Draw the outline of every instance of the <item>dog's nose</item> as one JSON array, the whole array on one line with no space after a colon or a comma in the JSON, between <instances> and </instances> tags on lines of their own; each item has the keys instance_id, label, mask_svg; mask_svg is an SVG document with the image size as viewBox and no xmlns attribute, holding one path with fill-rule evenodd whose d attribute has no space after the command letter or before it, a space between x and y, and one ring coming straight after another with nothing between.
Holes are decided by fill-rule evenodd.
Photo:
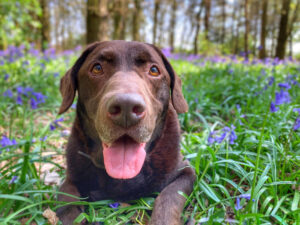
<instances>
[{"instance_id":1,"label":"dog's nose","mask_svg":"<svg viewBox=\"0 0 300 225\"><path fill-rule=\"evenodd\" d=\"M117 94L115 95L108 101L107 108L109 118L113 121L113 123L124 128L128 128L137 124L138 124L145 115L145 111L146 105L144 100L142 96L138 94L130 93L126 93L128 94Z\"/></svg>"}]
</instances>

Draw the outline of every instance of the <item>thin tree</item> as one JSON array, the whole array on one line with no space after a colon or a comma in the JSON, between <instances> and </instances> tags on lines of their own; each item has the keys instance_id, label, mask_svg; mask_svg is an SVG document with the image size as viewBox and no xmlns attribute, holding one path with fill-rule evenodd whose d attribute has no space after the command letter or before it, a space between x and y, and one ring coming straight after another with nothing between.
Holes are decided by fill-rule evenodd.
<instances>
[{"instance_id":1,"label":"thin tree","mask_svg":"<svg viewBox=\"0 0 300 225\"><path fill-rule=\"evenodd\" d=\"M201 15L203 10L204 2L203 0L199 2L199 8L197 12L195 17L196 19L196 27L194 39L194 54L198 54L198 44L199 34L201 26Z\"/></svg>"},{"instance_id":2,"label":"thin tree","mask_svg":"<svg viewBox=\"0 0 300 225\"><path fill-rule=\"evenodd\" d=\"M170 24L169 41L169 46L171 47L171 51L175 50L174 49L175 32L176 22L176 17L177 9L178 5L177 0L172 0L171 11L170 20Z\"/></svg>"},{"instance_id":3,"label":"thin tree","mask_svg":"<svg viewBox=\"0 0 300 225\"><path fill-rule=\"evenodd\" d=\"M49 44L50 40L50 21L49 8L48 4L46 0L40 0L40 4L42 12L41 16L40 17L40 21L42 26L41 27L41 44L42 50L46 49L47 48L47 44Z\"/></svg>"},{"instance_id":4,"label":"thin tree","mask_svg":"<svg viewBox=\"0 0 300 225\"><path fill-rule=\"evenodd\" d=\"M121 12L122 4L122 0L114 0L113 3L113 39L120 39L120 36L122 27L122 17Z\"/></svg>"},{"instance_id":5,"label":"thin tree","mask_svg":"<svg viewBox=\"0 0 300 225\"><path fill-rule=\"evenodd\" d=\"M292 0L282 0L281 14L279 30L277 41L276 52L275 56L279 58L279 59L283 59L285 57L286 45L288 37L288 22L290 7L290 1Z\"/></svg>"},{"instance_id":6,"label":"thin tree","mask_svg":"<svg viewBox=\"0 0 300 225\"><path fill-rule=\"evenodd\" d=\"M160 2L159 0L155 0L154 5L154 9L153 16L154 14L153 23L153 30L152 43L155 44L156 44L157 34L158 17L158 13L160 8Z\"/></svg>"},{"instance_id":7,"label":"thin tree","mask_svg":"<svg viewBox=\"0 0 300 225\"><path fill-rule=\"evenodd\" d=\"M248 41L249 25L248 10L248 0L245 0L244 10L245 26L244 41L244 47L245 57L248 58Z\"/></svg>"},{"instance_id":8,"label":"thin tree","mask_svg":"<svg viewBox=\"0 0 300 225\"><path fill-rule=\"evenodd\" d=\"M205 39L208 40L209 40L210 22L209 24L210 16L211 4L211 0L204 0L205 10L204 24L205 28Z\"/></svg>"},{"instance_id":9,"label":"thin tree","mask_svg":"<svg viewBox=\"0 0 300 225\"><path fill-rule=\"evenodd\" d=\"M134 0L134 8L132 20L132 39L136 41L140 41L140 35L139 30L140 32L141 13L142 10L141 5L141 1L139 0Z\"/></svg>"},{"instance_id":10,"label":"thin tree","mask_svg":"<svg viewBox=\"0 0 300 225\"><path fill-rule=\"evenodd\" d=\"M261 23L260 38L259 59L264 59L266 56L266 38L267 30L266 32L267 24L267 14L268 4L268 0L263 0L262 5Z\"/></svg>"},{"instance_id":11,"label":"thin tree","mask_svg":"<svg viewBox=\"0 0 300 225\"><path fill-rule=\"evenodd\" d=\"M226 0L222 0L222 28L221 39L221 43L224 44L225 40L226 30L226 26L225 28L226 24Z\"/></svg>"},{"instance_id":12,"label":"thin tree","mask_svg":"<svg viewBox=\"0 0 300 225\"><path fill-rule=\"evenodd\" d=\"M297 1L294 11L290 24L289 24L287 33L289 40L289 56L292 57L292 56L293 50L292 52L293 46L293 29L294 25L296 22L297 21L300 7L300 0L297 0Z\"/></svg>"}]
</instances>

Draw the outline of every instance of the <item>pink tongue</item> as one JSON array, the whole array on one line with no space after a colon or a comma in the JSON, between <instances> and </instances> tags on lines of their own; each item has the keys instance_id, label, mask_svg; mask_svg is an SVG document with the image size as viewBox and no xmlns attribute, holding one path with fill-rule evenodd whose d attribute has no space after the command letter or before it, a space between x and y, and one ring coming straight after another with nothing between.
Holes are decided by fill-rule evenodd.
<instances>
[{"instance_id":1,"label":"pink tongue","mask_svg":"<svg viewBox=\"0 0 300 225\"><path fill-rule=\"evenodd\" d=\"M120 139L115 142L109 147L105 144L103 144L104 165L107 173L110 176L117 179L129 179L135 177L140 171L143 165L145 159L146 153L144 148L146 143L138 143L129 138L124 137Z\"/></svg>"}]
</instances>

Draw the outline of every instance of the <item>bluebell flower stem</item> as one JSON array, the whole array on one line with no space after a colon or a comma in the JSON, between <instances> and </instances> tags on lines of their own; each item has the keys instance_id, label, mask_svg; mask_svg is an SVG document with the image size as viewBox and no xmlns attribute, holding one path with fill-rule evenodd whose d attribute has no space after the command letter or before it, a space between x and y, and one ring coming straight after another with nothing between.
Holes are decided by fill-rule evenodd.
<instances>
[{"instance_id":1,"label":"bluebell flower stem","mask_svg":"<svg viewBox=\"0 0 300 225\"><path fill-rule=\"evenodd\" d=\"M228 157L229 153L228 155L228 150L229 144L230 143L226 142L226 156L225 171L225 177L227 177L228 163L227 164ZM226 185L226 181L224 181L224 187Z\"/></svg>"},{"instance_id":2,"label":"bluebell flower stem","mask_svg":"<svg viewBox=\"0 0 300 225\"><path fill-rule=\"evenodd\" d=\"M24 153L22 169L20 180L20 183L23 184L25 183L26 179L26 175L28 170L29 156L30 147L31 143L28 141L27 141L24 146Z\"/></svg>"},{"instance_id":3,"label":"bluebell flower stem","mask_svg":"<svg viewBox=\"0 0 300 225\"><path fill-rule=\"evenodd\" d=\"M260 136L259 143L257 151L255 167L254 173L252 186L251 189L251 196L250 201L248 205L248 208L251 208L253 203L254 195L254 191L256 183L257 176L258 172L258 170L260 159L260 155L262 147L262 144L265 136L264 135L266 123L268 120L269 114L268 109L267 107L267 112L265 114L262 128Z\"/></svg>"}]
</instances>

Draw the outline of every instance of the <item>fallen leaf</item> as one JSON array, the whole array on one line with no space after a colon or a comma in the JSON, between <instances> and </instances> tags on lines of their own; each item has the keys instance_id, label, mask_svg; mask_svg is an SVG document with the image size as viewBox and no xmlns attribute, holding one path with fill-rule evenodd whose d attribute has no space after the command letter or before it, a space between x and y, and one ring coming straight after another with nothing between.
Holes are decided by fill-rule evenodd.
<instances>
[{"instance_id":1,"label":"fallen leaf","mask_svg":"<svg viewBox=\"0 0 300 225\"><path fill-rule=\"evenodd\" d=\"M58 223L59 219L56 215L56 213L49 208L48 208L43 212L43 216L48 219L48 222L52 225L56 225Z\"/></svg>"}]
</instances>

